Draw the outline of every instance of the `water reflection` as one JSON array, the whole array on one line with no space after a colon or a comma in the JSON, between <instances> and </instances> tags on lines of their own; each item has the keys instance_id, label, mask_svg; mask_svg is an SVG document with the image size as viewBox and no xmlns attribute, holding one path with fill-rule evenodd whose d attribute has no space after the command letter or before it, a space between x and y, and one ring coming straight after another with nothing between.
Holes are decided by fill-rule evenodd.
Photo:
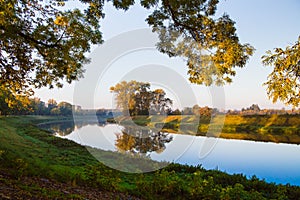
<instances>
[{"instance_id":1,"label":"water reflection","mask_svg":"<svg viewBox=\"0 0 300 200\"><path fill-rule=\"evenodd\" d=\"M231 174L236 173L242 173L250 177L254 175L267 181L286 184L287 183L300 185L300 160L298 158L300 154L300 145L282 144L235 140L221 139L187 135L163 133L155 130L131 126L122 126L115 124L106 125L95 122L82 122L75 125L71 122L65 122L61 123L49 124L47 126L64 138L67 138L80 144L85 145L95 158L109 166L115 169L128 172L138 171L152 171L159 168L147 165L153 160L160 161L174 162L182 164L197 165L201 164L205 169L218 169ZM209 154L205 157L200 156L201 150L209 140L216 140L218 141ZM134 157L150 158L145 162L132 159ZM107 151L117 151L121 154L107 154L99 149ZM128 154L134 156L127 156ZM74 131L70 134L73 129Z\"/></svg>"},{"instance_id":2,"label":"water reflection","mask_svg":"<svg viewBox=\"0 0 300 200\"><path fill-rule=\"evenodd\" d=\"M122 153L137 154L145 156L152 152L161 153L166 149L166 143L172 142L173 138L170 134L161 132L161 131L155 129L151 129L146 127L138 127L127 125L123 125L121 130L114 133L116 137L115 142L115 147L118 151ZM83 127L90 125L94 126L103 127L107 125L107 123L103 123L92 121L81 121L74 123L74 121L64 121L62 122L57 122L53 123L43 124L40 127L48 130L62 137L66 137L75 131L80 129Z\"/></svg>"},{"instance_id":3,"label":"water reflection","mask_svg":"<svg viewBox=\"0 0 300 200\"><path fill-rule=\"evenodd\" d=\"M43 129L45 129L54 133L60 136L66 136L70 134L75 130L75 126L74 121L65 121L63 122L49 123L41 124L39 127Z\"/></svg>"},{"instance_id":4,"label":"water reflection","mask_svg":"<svg viewBox=\"0 0 300 200\"><path fill-rule=\"evenodd\" d=\"M167 133L163 133L159 131L157 131L153 129L145 128L130 126L124 126L124 128L121 133L116 133L116 137L117 137L115 144L119 152L124 152L134 154L146 154L152 152L160 153L165 150L166 147L165 144L171 142L173 138L172 136L171 136Z\"/></svg>"},{"instance_id":5,"label":"water reflection","mask_svg":"<svg viewBox=\"0 0 300 200\"><path fill-rule=\"evenodd\" d=\"M76 121L76 125L73 120L65 120L67 121L62 121L47 123L40 124L39 127L43 129L47 130L56 134L59 136L63 136L61 137L67 136L76 130L88 125L98 125L99 127L103 127L108 123L103 122L93 121Z\"/></svg>"}]
</instances>

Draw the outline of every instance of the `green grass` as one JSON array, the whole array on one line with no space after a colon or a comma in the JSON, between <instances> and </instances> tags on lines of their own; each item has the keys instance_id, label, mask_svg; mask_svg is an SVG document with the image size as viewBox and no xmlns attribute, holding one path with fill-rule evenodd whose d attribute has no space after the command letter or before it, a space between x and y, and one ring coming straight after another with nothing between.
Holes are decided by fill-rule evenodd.
<instances>
[{"instance_id":1,"label":"green grass","mask_svg":"<svg viewBox=\"0 0 300 200\"><path fill-rule=\"evenodd\" d=\"M67 140L63 140L50 135L48 131L40 130L33 124L42 120L49 120L46 118L16 117L9 117L7 118L1 117L0 122L2 125L0 129L1 137L0 149L5 152L3 153L1 158L11 162L1 163L5 166L10 167L14 167L17 161L29 164L27 172L31 174L38 175L42 170L44 175L51 177L53 176L60 176L68 170L71 177L81 168L73 168L73 166L83 166L97 163L95 159L89 154L85 148L77 145L73 142ZM52 171L59 172L54 175ZM21 168L26 166L20 166Z\"/></svg>"},{"instance_id":2,"label":"green grass","mask_svg":"<svg viewBox=\"0 0 300 200\"><path fill-rule=\"evenodd\" d=\"M254 177L249 179L242 175L229 175L225 173L214 170L205 170L201 166L195 167L172 164L163 169L147 173L140 173L134 174L121 172L108 167L100 163L88 152L86 148L71 141L52 136L49 132L39 129L36 124L46 121L59 119L51 117L41 117L19 116L17 117L0 117L0 186L3 185L6 187L0 187L0 197L6 194L2 188L9 187L22 192L27 198L36 197L41 197L45 199L65 198L84 199L88 198L83 194L79 194L72 192L66 195L61 192L65 190L76 187L85 187L85 191L113 191L113 194L121 196L125 194L128 194L145 199L299 199L300 195L300 188L295 186L270 184L258 179ZM117 153L96 150L103 159L110 160L111 164L115 164L124 165L132 159L138 159L139 163L137 167L143 168L144 164L151 161L140 158L132 158L124 159L124 157ZM33 181L29 183L23 180L39 180L46 177L51 183L43 187ZM159 163L152 161L154 165L159 165ZM52 188L48 185L59 185Z\"/></svg>"}]
</instances>

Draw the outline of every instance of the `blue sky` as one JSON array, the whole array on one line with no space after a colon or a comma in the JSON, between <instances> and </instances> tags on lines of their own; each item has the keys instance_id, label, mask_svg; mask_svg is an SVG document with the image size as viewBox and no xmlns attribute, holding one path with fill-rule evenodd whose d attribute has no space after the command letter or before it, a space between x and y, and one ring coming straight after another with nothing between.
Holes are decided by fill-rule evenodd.
<instances>
[{"instance_id":1,"label":"blue sky","mask_svg":"<svg viewBox=\"0 0 300 200\"><path fill-rule=\"evenodd\" d=\"M238 69L232 84L224 86L225 100L224 98L225 109L240 109L244 107L248 107L254 103L263 108L290 108L279 102L274 104L268 98L266 92L266 88L262 85L267 79L268 74L272 71L272 67L264 67L261 63L261 56L268 50L277 47L285 47L294 43L300 34L300 0L288 0L284 1L274 0L254 0L250 1L238 0L222 0L218 6L217 17L226 12L236 23L237 33L242 43L249 43L256 48L255 53L244 68ZM113 96L109 92L109 86L114 85L131 70L138 66L150 64L162 64L171 68L183 77L186 78L187 69L182 59L170 59L166 56L159 53L154 50L146 50L129 54L111 63L110 73L106 74L97 84L95 91L94 99L92 104L86 99L84 93L81 99L73 99L74 87L81 82L70 84L65 84L64 88L49 90L45 88L36 91L36 96L40 97L43 101L53 98L59 101L67 101L72 103L79 104L84 108L114 107ZM142 28L149 28L144 20L150 12L141 7L137 4L127 11L116 10L109 3L105 7L106 18L101 22L101 29L105 41L111 40L114 37L126 32ZM192 103L197 103L201 106L213 106L213 97L206 87L187 83L193 91L197 101ZM166 85L165 89L171 98L175 100L175 107L180 107L189 106L185 102L179 103L180 99L176 99L176 92L169 91Z\"/></svg>"}]
</instances>

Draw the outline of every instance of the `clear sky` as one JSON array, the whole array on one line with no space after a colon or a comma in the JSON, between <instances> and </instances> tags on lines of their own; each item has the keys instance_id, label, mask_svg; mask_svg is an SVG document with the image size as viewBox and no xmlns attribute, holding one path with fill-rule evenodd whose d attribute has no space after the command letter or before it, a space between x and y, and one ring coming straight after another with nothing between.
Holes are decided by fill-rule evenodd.
<instances>
[{"instance_id":1,"label":"clear sky","mask_svg":"<svg viewBox=\"0 0 300 200\"><path fill-rule=\"evenodd\" d=\"M288 45L292 45L297 39L300 34L300 0L253 0L249 1L241 0L221 0L218 6L217 17L226 12L236 23L237 33L242 43L249 43L256 48L255 53L244 68L238 69L232 84L224 86L222 89L225 95L224 102L225 109L240 109L244 107L248 107L253 103L258 104L262 108L290 108L281 103L274 104L267 98L266 89L262 84L267 80L267 75L271 72L272 68L262 66L260 57L267 51L277 47L285 48ZM36 90L36 96L40 97L43 101L53 98L59 101L67 101L71 103L78 104L85 108L93 108L114 107L113 99L113 95L109 93L109 87L117 83L127 77L135 70L141 69L145 65L161 65L166 66L185 79L187 78L187 67L181 58L175 59L171 59L153 49L143 49L119 57L111 62L108 69L99 78L97 83L91 86L95 89L92 103L84 93L79 98L78 95L74 98L74 89L84 79L70 85L65 84L64 88L48 90L47 88ZM116 36L121 35L129 31L149 27L144 21L150 12L141 7L137 4L127 11L118 11L109 4L106 5L104 11L106 15L105 19L101 23L101 29L105 41L114 41ZM168 95L175 100L175 107L181 107L188 106L189 103L197 103L201 106L214 106L213 100L220 97L212 95L209 89L203 86L195 85L186 82L192 91L196 99L195 101L180 101L182 97L167 84L156 84L153 81L154 87L162 87L166 90ZM119 42L121 48L129 41ZM152 83L152 79L142 78L140 79ZM169 82L176 82L176 75L174 79L170 78ZM90 66L86 66L87 74ZM106 56L105 53L99 57Z\"/></svg>"}]
</instances>

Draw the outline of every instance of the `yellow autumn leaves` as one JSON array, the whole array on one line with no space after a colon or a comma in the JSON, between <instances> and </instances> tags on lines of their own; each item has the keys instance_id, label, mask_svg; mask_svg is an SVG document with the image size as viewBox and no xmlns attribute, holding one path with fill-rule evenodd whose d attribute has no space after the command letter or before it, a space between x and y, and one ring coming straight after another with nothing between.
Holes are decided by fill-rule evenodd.
<instances>
[{"instance_id":1,"label":"yellow autumn leaves","mask_svg":"<svg viewBox=\"0 0 300 200\"><path fill-rule=\"evenodd\" d=\"M55 24L59 26L67 26L69 23L69 21L67 17L63 16L57 16L55 20L54 21Z\"/></svg>"}]
</instances>

